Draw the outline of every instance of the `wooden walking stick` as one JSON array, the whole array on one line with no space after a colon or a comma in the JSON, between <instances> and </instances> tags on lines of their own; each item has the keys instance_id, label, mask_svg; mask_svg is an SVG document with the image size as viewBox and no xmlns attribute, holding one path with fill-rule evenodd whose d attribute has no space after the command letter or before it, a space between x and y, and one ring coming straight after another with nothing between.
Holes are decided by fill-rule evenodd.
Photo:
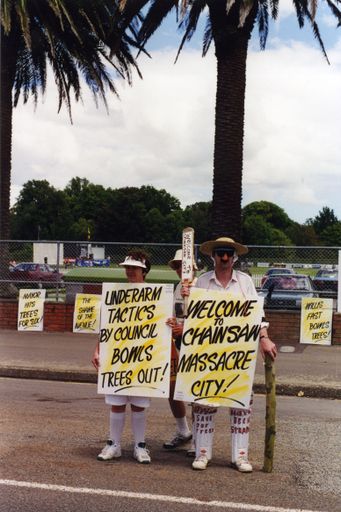
<instances>
[{"instance_id":1,"label":"wooden walking stick","mask_svg":"<svg viewBox=\"0 0 341 512\"><path fill-rule=\"evenodd\" d=\"M190 227L183 228L182 239L182 263L181 280L182 284L189 284L193 281L194 273L194 229ZM187 315L188 298L187 295L184 299L184 314Z\"/></svg>"},{"instance_id":2,"label":"wooden walking stick","mask_svg":"<svg viewBox=\"0 0 341 512\"><path fill-rule=\"evenodd\" d=\"M274 362L269 355L266 355L264 364L265 368L266 401L266 424L265 437L264 458L263 471L268 473L272 472L273 466L274 450L276 431L276 395L275 372Z\"/></svg>"}]
</instances>

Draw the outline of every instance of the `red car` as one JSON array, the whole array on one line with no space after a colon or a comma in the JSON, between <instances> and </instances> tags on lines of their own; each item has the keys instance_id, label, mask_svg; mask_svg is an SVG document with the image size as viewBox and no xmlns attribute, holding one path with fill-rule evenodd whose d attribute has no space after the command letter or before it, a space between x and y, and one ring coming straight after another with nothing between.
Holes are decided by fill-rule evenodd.
<instances>
[{"instance_id":1,"label":"red car","mask_svg":"<svg viewBox=\"0 0 341 512\"><path fill-rule=\"evenodd\" d=\"M63 274L56 271L51 267L47 264L36 263L30 262L25 262L15 265L10 271L10 276L11 280L13 280L24 283L30 282L34 283L38 282L40 287L46 287L46 283L58 283L63 284Z\"/></svg>"}]
</instances>

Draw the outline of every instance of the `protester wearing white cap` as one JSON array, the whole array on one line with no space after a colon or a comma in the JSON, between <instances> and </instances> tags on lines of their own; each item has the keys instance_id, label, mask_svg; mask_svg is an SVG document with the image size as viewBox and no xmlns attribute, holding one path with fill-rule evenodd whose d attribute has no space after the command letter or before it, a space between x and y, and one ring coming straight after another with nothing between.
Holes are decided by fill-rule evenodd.
<instances>
[{"instance_id":1,"label":"protester wearing white cap","mask_svg":"<svg viewBox=\"0 0 341 512\"><path fill-rule=\"evenodd\" d=\"M200 250L203 254L211 256L214 262L214 270L207 272L199 277L195 286L209 290L217 290L246 297L258 297L256 290L251 277L244 273L233 269L233 265L239 256L247 253L249 248L227 237L220 237L215 240L207 241L201 245ZM192 465L193 469L205 470L212 457L212 451L214 431L214 419L217 407L200 406L193 404L194 422L196 441L196 457ZM239 472L252 472L252 467L248 458L249 436L249 427L251 412L251 403L249 409L230 409L231 429L232 464ZM263 357L267 354L274 360L277 353L275 344L271 341L267 332L268 324L263 317L260 333L260 350ZM181 288L184 296L189 295L189 286Z\"/></svg>"},{"instance_id":2,"label":"protester wearing white cap","mask_svg":"<svg viewBox=\"0 0 341 512\"><path fill-rule=\"evenodd\" d=\"M139 463L147 464L151 462L150 454L146 447L145 438L145 431L146 421L145 408L150 406L150 398L146 397L141 397L117 395L105 395L105 402L111 406L110 415L110 424L109 426L110 436L105 446L96 459L103 461L119 458L121 457L121 438L124 426L126 405L130 402L131 410L131 423L134 439L134 457ZM144 251L137 250L135 251L130 251L123 262L118 265L125 267L125 272L129 283L143 283L151 265ZM97 343L95 351L93 355L92 362L96 369L99 370L99 343Z\"/></svg>"}]
</instances>

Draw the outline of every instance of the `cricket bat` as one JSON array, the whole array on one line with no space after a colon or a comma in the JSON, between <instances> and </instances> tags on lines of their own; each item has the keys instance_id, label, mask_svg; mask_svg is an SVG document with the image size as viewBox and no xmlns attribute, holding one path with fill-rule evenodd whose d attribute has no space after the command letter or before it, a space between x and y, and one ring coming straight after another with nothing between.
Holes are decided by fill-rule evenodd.
<instances>
[{"instance_id":1,"label":"cricket bat","mask_svg":"<svg viewBox=\"0 0 341 512\"><path fill-rule=\"evenodd\" d=\"M182 239L182 261L181 282L184 284L189 284L193 281L194 275L194 229L190 227L183 228ZM188 298L189 297L185 297L184 304L184 311L185 315L187 314Z\"/></svg>"}]
</instances>

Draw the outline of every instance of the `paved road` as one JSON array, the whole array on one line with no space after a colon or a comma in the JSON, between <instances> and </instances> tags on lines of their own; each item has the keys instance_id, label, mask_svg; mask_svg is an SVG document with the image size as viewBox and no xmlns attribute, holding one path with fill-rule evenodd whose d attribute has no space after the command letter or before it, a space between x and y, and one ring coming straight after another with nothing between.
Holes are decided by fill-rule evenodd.
<instances>
[{"instance_id":1,"label":"paved road","mask_svg":"<svg viewBox=\"0 0 341 512\"><path fill-rule=\"evenodd\" d=\"M0 483L0 512L75 512L81 510L101 511L182 512L203 512L208 510L242 510L264 512L283 512L283 508L295 512L299 509L328 512L340 512L341 480L337 455L341 450L340 401L310 398L278 397L278 419L275 464L273 474L262 473L264 425L264 397L256 395L251 438L251 456L255 469L252 474L242 475L229 467L229 438L222 434L227 431L226 409L219 410L213 463L206 472L193 472L183 450L169 454L161 449L162 443L172 431L173 425L166 400L153 400L148 419L148 441L152 455L152 464L148 466L139 465L132 459L131 435L128 417L123 442L123 456L120 461L101 463L95 459L107 436L108 411L93 384L86 384L1 378L0 383L1 426L0 449L1 468Z\"/></svg>"}]
</instances>

